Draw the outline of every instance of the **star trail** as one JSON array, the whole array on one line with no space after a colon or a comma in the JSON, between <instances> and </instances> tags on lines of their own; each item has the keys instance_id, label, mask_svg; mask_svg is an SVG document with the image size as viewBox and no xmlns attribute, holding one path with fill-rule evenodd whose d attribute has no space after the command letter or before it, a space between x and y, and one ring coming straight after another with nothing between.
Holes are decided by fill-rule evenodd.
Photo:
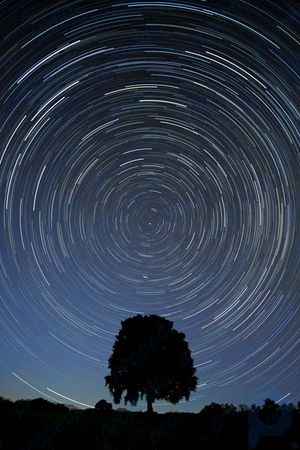
<instances>
[{"instance_id":1,"label":"star trail","mask_svg":"<svg viewBox=\"0 0 300 450\"><path fill-rule=\"evenodd\" d=\"M300 8L298 2L252 1L97 2L81 1L1 2L0 125L0 240L1 394L13 399L43 395L57 401L73 401L79 405L94 405L101 398L112 401L104 382L109 357L122 320L134 314L158 314L174 321L174 327L186 334L197 369L199 385L189 402L180 402L177 409L195 411L213 400L250 404L271 396L275 401L295 402L299 400L299 244L300 170L299 157L300 127ZM156 408L162 411L171 410L168 403L157 402Z\"/></svg>"}]
</instances>

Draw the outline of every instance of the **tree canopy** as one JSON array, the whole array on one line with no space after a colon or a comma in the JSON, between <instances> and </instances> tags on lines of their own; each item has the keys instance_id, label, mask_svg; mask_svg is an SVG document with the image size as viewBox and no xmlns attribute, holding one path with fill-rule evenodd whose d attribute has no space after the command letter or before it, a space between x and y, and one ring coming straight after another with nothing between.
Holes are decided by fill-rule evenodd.
<instances>
[{"instance_id":1,"label":"tree canopy","mask_svg":"<svg viewBox=\"0 0 300 450\"><path fill-rule=\"evenodd\" d=\"M152 403L157 399L163 399L175 404L184 397L188 401L191 391L197 390L197 381L196 372L188 345L185 339L185 334L174 329L173 322L157 315L136 315L121 322L121 328L116 338L108 365L111 373L105 377L106 383L116 403L120 403L123 393L125 393L125 403L129 402L135 406L140 398L146 398L148 412L152 412Z\"/></svg>"}]
</instances>

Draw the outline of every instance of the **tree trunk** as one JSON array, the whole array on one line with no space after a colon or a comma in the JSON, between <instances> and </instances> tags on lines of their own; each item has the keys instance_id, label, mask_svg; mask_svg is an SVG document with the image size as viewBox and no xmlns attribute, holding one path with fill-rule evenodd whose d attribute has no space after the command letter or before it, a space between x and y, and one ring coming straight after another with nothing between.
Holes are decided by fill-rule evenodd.
<instances>
[{"instance_id":1,"label":"tree trunk","mask_svg":"<svg viewBox=\"0 0 300 450\"><path fill-rule=\"evenodd\" d=\"M147 412L148 414L152 414L153 412L152 402L148 397L147 402Z\"/></svg>"}]
</instances>

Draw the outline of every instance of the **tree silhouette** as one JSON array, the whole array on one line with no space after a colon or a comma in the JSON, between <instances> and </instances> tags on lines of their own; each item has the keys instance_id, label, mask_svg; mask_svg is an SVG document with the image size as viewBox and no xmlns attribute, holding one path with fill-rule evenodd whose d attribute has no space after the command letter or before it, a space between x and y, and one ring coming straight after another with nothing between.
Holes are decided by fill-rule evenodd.
<instances>
[{"instance_id":1,"label":"tree silhouette","mask_svg":"<svg viewBox=\"0 0 300 450\"><path fill-rule=\"evenodd\" d=\"M196 372L188 345L185 339L185 334L174 329L173 322L157 315L136 315L121 322L122 327L116 338L109 361L110 374L105 379L115 403L120 403L123 394L126 390L125 403L129 402L135 406L139 398L147 400L147 413L153 412L152 403L157 399L163 399L175 404L182 398L189 399L190 392L197 389L197 381Z\"/></svg>"}]
</instances>

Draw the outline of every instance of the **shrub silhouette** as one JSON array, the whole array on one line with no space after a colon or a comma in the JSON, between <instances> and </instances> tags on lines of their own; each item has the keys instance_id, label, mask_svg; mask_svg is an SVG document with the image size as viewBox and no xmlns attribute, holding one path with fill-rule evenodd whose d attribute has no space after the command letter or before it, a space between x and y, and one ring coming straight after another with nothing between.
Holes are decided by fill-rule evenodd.
<instances>
[{"instance_id":1,"label":"shrub silhouette","mask_svg":"<svg viewBox=\"0 0 300 450\"><path fill-rule=\"evenodd\" d=\"M112 404L103 399L99 401L98 401L95 406L96 410L102 413L108 413L112 411Z\"/></svg>"},{"instance_id":2,"label":"shrub silhouette","mask_svg":"<svg viewBox=\"0 0 300 450\"><path fill-rule=\"evenodd\" d=\"M173 322L157 315L150 315L146 316L136 315L121 322L121 328L114 344L112 354L109 359L110 374L105 379L115 403L120 403L123 393L127 392L124 398L125 404L129 401L132 405L136 405L139 398L147 400L147 413L153 412L152 403L157 399L164 399L174 404L184 397L188 401L191 392L197 389L197 381L196 372L188 345L185 339L185 334L174 329Z\"/></svg>"}]
</instances>

